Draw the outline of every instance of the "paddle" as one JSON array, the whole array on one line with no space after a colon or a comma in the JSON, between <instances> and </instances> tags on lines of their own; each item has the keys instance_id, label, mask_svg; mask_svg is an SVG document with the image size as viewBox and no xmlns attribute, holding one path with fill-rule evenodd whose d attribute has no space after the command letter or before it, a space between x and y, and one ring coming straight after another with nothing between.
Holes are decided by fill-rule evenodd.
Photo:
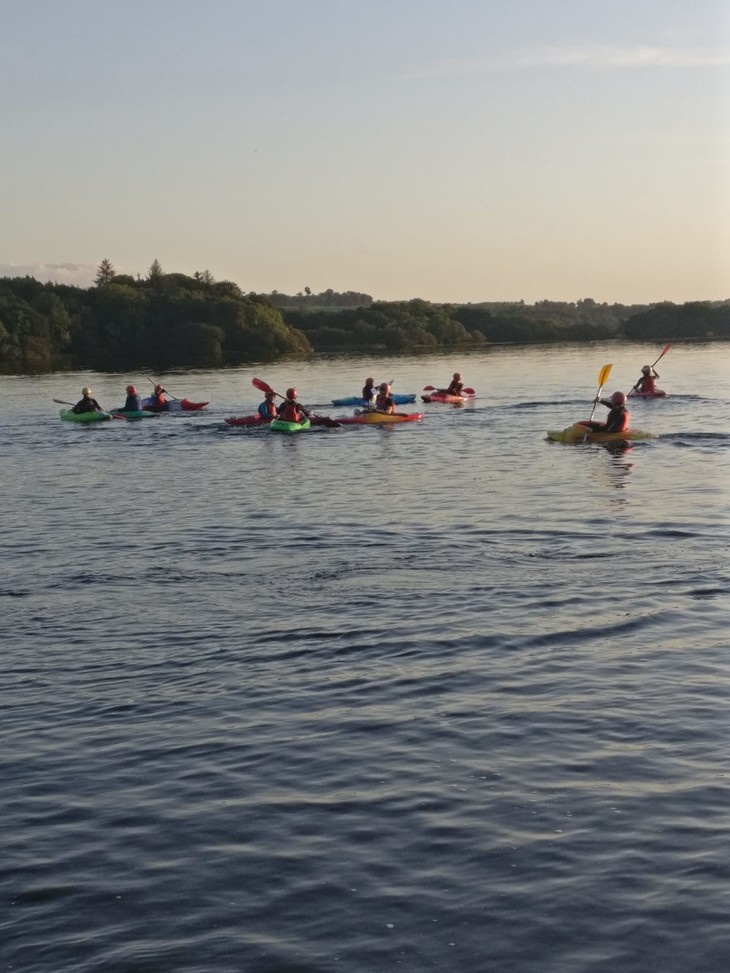
<instances>
[{"instance_id":1,"label":"paddle","mask_svg":"<svg viewBox=\"0 0 730 973\"><path fill-rule=\"evenodd\" d=\"M673 343L669 342L664 347L661 353L655 361L655 362L650 366L652 370L658 362L670 349ZM629 396L635 391L636 391L641 381L640 378L628 394Z\"/></svg>"},{"instance_id":2,"label":"paddle","mask_svg":"<svg viewBox=\"0 0 730 973\"><path fill-rule=\"evenodd\" d=\"M162 386L162 393L170 396L170 398L176 401L179 401L177 397L170 393ZM147 380L156 387L159 383L156 382L147 376L146 375Z\"/></svg>"},{"instance_id":3,"label":"paddle","mask_svg":"<svg viewBox=\"0 0 730 973\"><path fill-rule=\"evenodd\" d=\"M101 410L106 414L110 415L112 419L119 419L127 422L127 417L125 416L114 413L108 413L107 414L105 410ZM61 400L54 398L51 400L58 404L62 404L74 407L76 403L72 403L65 400Z\"/></svg>"},{"instance_id":4,"label":"paddle","mask_svg":"<svg viewBox=\"0 0 730 973\"><path fill-rule=\"evenodd\" d=\"M597 403L598 403L602 389L606 382L612 368L612 364L606 364L601 369L599 373L598 380L599 385L597 393L593 403L593 407L588 422L590 423L593 419ZM585 443L590 429L587 425L586 433L583 440Z\"/></svg>"},{"instance_id":5,"label":"paddle","mask_svg":"<svg viewBox=\"0 0 730 973\"><path fill-rule=\"evenodd\" d=\"M251 382L256 388L265 393L271 392L282 399L286 399L286 397L275 390L264 381L254 377ZM341 424L330 417L320 415L310 410L310 414L323 421L325 426L332 428L340 428Z\"/></svg>"}]
</instances>

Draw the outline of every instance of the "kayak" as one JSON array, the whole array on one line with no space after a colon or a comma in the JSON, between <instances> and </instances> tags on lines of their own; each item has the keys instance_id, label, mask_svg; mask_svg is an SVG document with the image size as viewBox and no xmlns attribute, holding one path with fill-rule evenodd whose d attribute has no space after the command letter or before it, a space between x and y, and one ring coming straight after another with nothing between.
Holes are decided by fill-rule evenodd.
<instances>
[{"instance_id":1,"label":"kayak","mask_svg":"<svg viewBox=\"0 0 730 973\"><path fill-rule=\"evenodd\" d=\"M264 418L257 414L256 415L240 416L233 416L225 418L226 423L233 426L256 427L269 424L272 420L271 418ZM339 427L341 420L336 420L326 416L318 416L312 415L310 418L310 425L316 426Z\"/></svg>"},{"instance_id":2,"label":"kayak","mask_svg":"<svg viewBox=\"0 0 730 973\"><path fill-rule=\"evenodd\" d=\"M376 424L380 425L422 420L424 413L412 413L408 414L402 413L389 414L375 411L370 412L363 412L349 417L345 417L338 420L341 424Z\"/></svg>"},{"instance_id":3,"label":"kayak","mask_svg":"<svg viewBox=\"0 0 730 973\"><path fill-rule=\"evenodd\" d=\"M461 404L476 396L470 395L453 395L443 391L435 391L421 396L422 401L426 403L438 403Z\"/></svg>"},{"instance_id":4,"label":"kayak","mask_svg":"<svg viewBox=\"0 0 730 973\"><path fill-rule=\"evenodd\" d=\"M662 390L657 389L653 392L635 391L629 392L629 397L634 398L660 398L667 397L669 394Z\"/></svg>"},{"instance_id":5,"label":"kayak","mask_svg":"<svg viewBox=\"0 0 730 973\"><path fill-rule=\"evenodd\" d=\"M266 425L273 420L266 418L258 414L254 414L252 415L226 417L224 421L231 426L242 426L249 427Z\"/></svg>"},{"instance_id":6,"label":"kayak","mask_svg":"<svg viewBox=\"0 0 730 973\"><path fill-rule=\"evenodd\" d=\"M291 434L309 430L311 425L310 421L307 417L301 422L292 422L277 418L270 422L270 427L271 431Z\"/></svg>"},{"instance_id":7,"label":"kayak","mask_svg":"<svg viewBox=\"0 0 730 973\"><path fill-rule=\"evenodd\" d=\"M369 403L361 397L354 396L332 400L333 406L353 406L366 407ZM395 405L399 405L412 403L416 401L416 394L405 394L391 393L390 397L392 398Z\"/></svg>"},{"instance_id":8,"label":"kayak","mask_svg":"<svg viewBox=\"0 0 730 973\"><path fill-rule=\"evenodd\" d=\"M631 429L618 433L609 433L591 430L580 422L561 430L553 430L546 432L549 440L566 443L597 442L620 442L655 438L653 434L639 429Z\"/></svg>"},{"instance_id":9,"label":"kayak","mask_svg":"<svg viewBox=\"0 0 730 973\"><path fill-rule=\"evenodd\" d=\"M157 413L167 411L171 412L184 411L198 411L206 407L210 403L206 402L194 402L185 398L178 400L167 400L161 407L152 405L152 398L147 398L142 401L143 409Z\"/></svg>"},{"instance_id":10,"label":"kayak","mask_svg":"<svg viewBox=\"0 0 730 973\"><path fill-rule=\"evenodd\" d=\"M135 420L153 417L157 417L158 413L153 412L149 410L126 410L120 407L109 410L114 415L118 415L130 420Z\"/></svg>"},{"instance_id":11,"label":"kayak","mask_svg":"<svg viewBox=\"0 0 730 973\"><path fill-rule=\"evenodd\" d=\"M104 412L92 411L80 413L76 413L71 409L61 409L59 412L60 418L63 420L81 423L87 423L104 421L108 421L112 419L112 414L108 412Z\"/></svg>"}]
</instances>

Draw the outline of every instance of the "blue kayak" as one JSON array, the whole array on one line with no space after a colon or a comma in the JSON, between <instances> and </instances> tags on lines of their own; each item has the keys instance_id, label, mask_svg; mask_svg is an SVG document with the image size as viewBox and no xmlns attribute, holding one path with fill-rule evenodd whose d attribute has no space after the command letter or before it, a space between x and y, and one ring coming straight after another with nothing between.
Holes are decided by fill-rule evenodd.
<instances>
[{"instance_id":1,"label":"blue kayak","mask_svg":"<svg viewBox=\"0 0 730 973\"><path fill-rule=\"evenodd\" d=\"M363 407L370 404L360 397L348 397L331 401L334 406L356 406ZM391 393L391 397L395 405L401 405L415 402L416 398L416 394L403 394Z\"/></svg>"}]
</instances>

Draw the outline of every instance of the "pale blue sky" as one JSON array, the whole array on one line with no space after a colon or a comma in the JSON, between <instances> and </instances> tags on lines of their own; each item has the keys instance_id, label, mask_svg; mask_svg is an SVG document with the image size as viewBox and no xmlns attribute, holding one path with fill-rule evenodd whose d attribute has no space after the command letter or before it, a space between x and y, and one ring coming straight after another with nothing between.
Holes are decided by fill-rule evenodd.
<instances>
[{"instance_id":1,"label":"pale blue sky","mask_svg":"<svg viewBox=\"0 0 730 973\"><path fill-rule=\"evenodd\" d=\"M386 300L420 297L434 301L577 299L630 302L730 299L730 6L725 0L211 0L0 0L0 274L23 273L86 284L103 256L121 272L145 274L154 258L168 271L210 270L216 278L235 280L245 291L358 290Z\"/></svg>"}]
</instances>

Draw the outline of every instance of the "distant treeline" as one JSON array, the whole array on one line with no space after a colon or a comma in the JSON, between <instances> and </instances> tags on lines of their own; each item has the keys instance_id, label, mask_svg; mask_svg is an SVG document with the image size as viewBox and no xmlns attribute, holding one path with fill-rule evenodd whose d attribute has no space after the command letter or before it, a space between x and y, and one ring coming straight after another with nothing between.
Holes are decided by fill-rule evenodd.
<instances>
[{"instance_id":1,"label":"distant treeline","mask_svg":"<svg viewBox=\"0 0 730 973\"><path fill-rule=\"evenodd\" d=\"M0 278L0 365L49 369L61 365L119 371L147 367L159 372L174 366L211 367L302 356L321 351L412 351L477 348L489 343L525 343L623 338L648 340L730 338L730 301L645 305L599 304L590 299L573 302L434 304L421 300L381 303L362 293L325 291L321 294L279 295L244 294L234 282L216 281L207 270L189 275L164 272L156 260L145 278L117 274L108 259L99 264L94 286L87 288L40 282L31 277Z\"/></svg>"}]
</instances>

